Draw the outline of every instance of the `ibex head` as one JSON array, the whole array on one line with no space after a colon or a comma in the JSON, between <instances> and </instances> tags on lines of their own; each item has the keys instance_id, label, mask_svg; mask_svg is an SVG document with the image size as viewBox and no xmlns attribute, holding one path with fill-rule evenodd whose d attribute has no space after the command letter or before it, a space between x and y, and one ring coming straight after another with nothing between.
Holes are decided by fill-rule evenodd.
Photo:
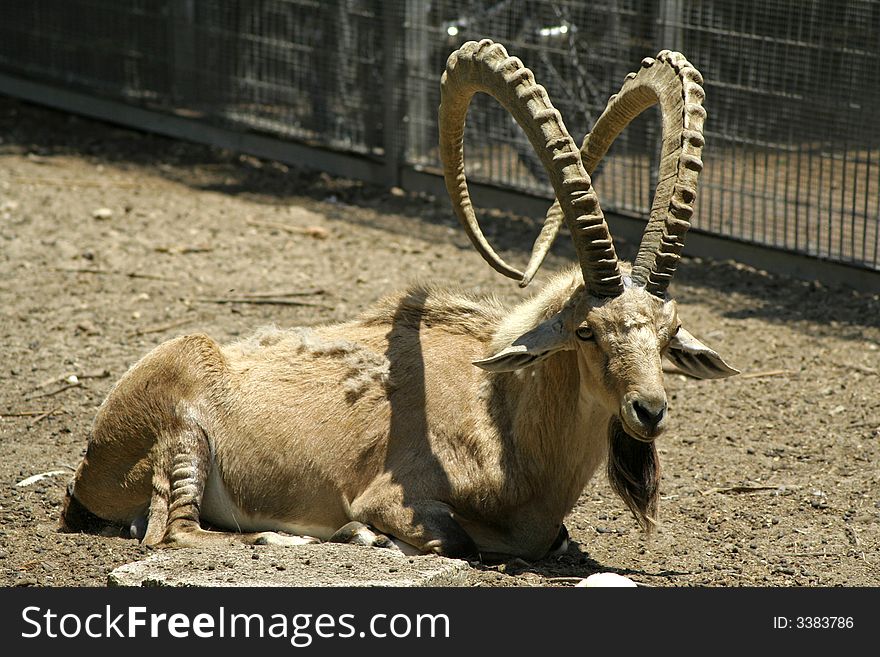
<instances>
[{"instance_id":1,"label":"ibex head","mask_svg":"<svg viewBox=\"0 0 880 657\"><path fill-rule=\"evenodd\" d=\"M440 135L446 183L455 211L476 249L494 269L527 285L540 266L564 220L572 236L581 270L561 308L548 308L546 314L521 333L509 335L509 342L476 365L491 371L506 371L528 367L562 350L576 350L581 384L612 416L612 458L615 440L625 435L649 444L666 428L667 404L660 359L664 354L686 373L699 378L721 378L738 372L680 326L675 303L667 295L667 287L675 271L693 210L703 147L704 97L701 74L678 53L662 51L657 59L645 58L638 73L630 73L578 150L543 87L535 83L533 73L498 44L485 40L467 43L450 56L441 84ZM524 274L504 262L486 241L472 209L464 173L463 146L464 120L471 97L478 91L490 94L511 112L530 140L548 172L557 200L548 212ZM637 115L656 103L660 105L663 125L661 163L652 210L633 266L620 262L589 176L616 137Z\"/></svg>"},{"instance_id":2,"label":"ibex head","mask_svg":"<svg viewBox=\"0 0 880 657\"><path fill-rule=\"evenodd\" d=\"M580 284L569 295L564 306L530 329L517 335L490 357L474 362L488 371L510 371L536 364L558 351L576 351L581 380L595 400L603 404L609 413L619 418L627 434L641 441L652 442L666 427L667 402L661 367L661 356L665 355L687 374L699 378L720 378L736 374L713 350L703 344L681 326L674 300L657 298L641 287L628 286L616 297L600 298L593 295Z\"/></svg>"}]
</instances>

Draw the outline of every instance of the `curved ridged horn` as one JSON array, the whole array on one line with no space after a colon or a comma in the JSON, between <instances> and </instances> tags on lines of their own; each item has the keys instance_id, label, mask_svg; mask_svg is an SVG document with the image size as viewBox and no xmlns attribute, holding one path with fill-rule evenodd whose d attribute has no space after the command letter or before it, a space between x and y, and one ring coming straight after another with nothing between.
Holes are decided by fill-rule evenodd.
<instances>
[{"instance_id":1,"label":"curved ridged horn","mask_svg":"<svg viewBox=\"0 0 880 657\"><path fill-rule=\"evenodd\" d=\"M662 117L662 142L660 170L650 216L632 271L633 282L646 287L652 294L663 297L678 262L696 197L697 178L702 168L701 151L704 144L703 125L706 115L702 105L704 94L701 75L680 53L664 50L657 57L643 59L640 71L628 75L619 93L611 97L605 110L583 142L581 152L586 172L592 174L614 140L634 118L653 105L659 103ZM555 238L561 210L556 202L546 213L543 251L534 250L525 276L536 271Z\"/></svg>"},{"instance_id":2,"label":"curved ridged horn","mask_svg":"<svg viewBox=\"0 0 880 657\"><path fill-rule=\"evenodd\" d=\"M473 95L479 91L491 95L510 112L526 134L546 169L560 206L562 216L569 227L588 290L596 296L618 296L623 288L619 265L608 228L589 177L582 162L579 150L563 124L559 113L552 105L544 88L535 83L533 74L519 59L509 56L503 46L487 39L479 42L468 42L450 55L441 82L441 102L439 115L440 151L446 185L455 212L477 250L496 270L510 277L523 279L523 274L504 263L487 242L480 229L471 203L464 171L463 138L466 113ZM537 248L548 235L545 229L538 239Z\"/></svg>"},{"instance_id":3,"label":"curved ridged horn","mask_svg":"<svg viewBox=\"0 0 880 657\"><path fill-rule=\"evenodd\" d=\"M656 59L646 58L639 73L629 75L617 97L612 99L582 148L586 168L591 171L601 159L616 136L636 116L655 102L659 102L662 118L662 142L658 180L650 215L632 270L633 282L644 287L655 296L663 297L676 268L693 212L699 173L702 169L701 151L704 145L703 126L706 114L702 104L705 97L702 75L679 53L663 50Z\"/></svg>"}]
</instances>

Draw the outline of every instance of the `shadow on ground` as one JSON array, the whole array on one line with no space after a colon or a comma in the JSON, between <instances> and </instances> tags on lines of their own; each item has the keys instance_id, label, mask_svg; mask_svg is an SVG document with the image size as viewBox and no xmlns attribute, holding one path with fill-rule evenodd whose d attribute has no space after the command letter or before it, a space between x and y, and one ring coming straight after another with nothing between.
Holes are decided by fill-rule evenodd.
<instances>
[{"instance_id":1,"label":"shadow on ground","mask_svg":"<svg viewBox=\"0 0 880 657\"><path fill-rule=\"evenodd\" d=\"M394 195L384 188L234 153L228 150L193 144L120 127L108 130L106 124L0 97L0 153L26 154L35 159L71 155L122 166L147 167L170 180L192 188L243 197L265 205L286 205L295 200L310 199L324 204L322 210L330 220L376 228L393 233L406 233L409 227L395 225L393 212L437 226L452 228L450 240L463 250L472 249L444 198L410 194ZM673 286L673 294L685 303L695 295L729 319L757 318L785 324L818 323L827 328L825 335L861 340L863 327L880 328L880 296L771 274L730 261L712 261L695 258L684 258ZM512 254L515 262L525 262L541 220L493 210L485 210L484 233L500 253ZM574 251L568 239L558 239L547 260L547 269L555 269L574 259ZM741 295L742 302L736 311L725 310L729 304L720 302L713 304L712 298L733 294ZM636 246L619 239L615 242L621 258L632 259ZM382 207L383 213L349 212L351 206L363 209ZM614 231L613 217L608 221Z\"/></svg>"}]
</instances>

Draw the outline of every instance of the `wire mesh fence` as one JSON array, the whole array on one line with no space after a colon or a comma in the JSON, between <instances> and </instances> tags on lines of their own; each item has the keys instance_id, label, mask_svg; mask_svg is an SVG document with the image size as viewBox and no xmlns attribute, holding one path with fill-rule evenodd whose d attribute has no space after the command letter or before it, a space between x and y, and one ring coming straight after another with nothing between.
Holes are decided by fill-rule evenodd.
<instances>
[{"instance_id":1,"label":"wire mesh fence","mask_svg":"<svg viewBox=\"0 0 880 657\"><path fill-rule=\"evenodd\" d=\"M449 53L467 39L495 38L535 71L578 143L631 69L663 48L679 50L704 73L708 114L704 169L694 228L704 232L880 270L880 114L873 110L880 104L880 0L591 0L18 0L4 4L0 32L0 72L242 131L253 131L427 171L438 170L436 109L439 103L439 77ZM475 180L532 194L551 195L539 162L518 126L493 100L479 96L468 117L468 174ZM651 110L628 127L593 178L605 211L645 217L649 210L659 147L659 121Z\"/></svg>"}]
</instances>

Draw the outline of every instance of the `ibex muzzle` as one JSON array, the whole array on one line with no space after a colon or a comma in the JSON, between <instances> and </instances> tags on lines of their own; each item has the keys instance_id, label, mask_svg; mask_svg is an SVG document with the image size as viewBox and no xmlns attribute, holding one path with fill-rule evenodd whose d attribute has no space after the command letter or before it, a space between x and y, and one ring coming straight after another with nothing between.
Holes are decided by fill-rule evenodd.
<instances>
[{"instance_id":1,"label":"ibex muzzle","mask_svg":"<svg viewBox=\"0 0 880 657\"><path fill-rule=\"evenodd\" d=\"M686 373L705 379L736 374L716 353L681 328L674 302L666 296L693 209L703 141L703 95L699 73L678 53L663 52L629 77L578 150L533 74L495 42L468 42L450 56L441 84L440 142L446 182L455 210L477 250L497 270L528 284L564 221L575 242L579 265L555 276L536 295L509 309L495 300L425 285L385 298L351 322L312 329L264 330L245 340L222 347L205 335L190 335L161 344L130 369L103 403L62 513L62 525L71 531L109 522L124 526L148 545L196 545L229 540L294 544L316 539L344 541L471 558L540 558L567 536L562 521L603 461L611 484L646 529L655 521L660 466L653 442L669 422L660 361L664 354ZM524 274L502 261L483 237L469 199L462 148L464 117L475 92L491 93L517 118L548 171L556 196ZM617 135L636 115L659 100L664 121L660 181L638 255L632 267L619 261L589 175ZM202 521L225 531L205 531Z\"/></svg>"}]
</instances>

